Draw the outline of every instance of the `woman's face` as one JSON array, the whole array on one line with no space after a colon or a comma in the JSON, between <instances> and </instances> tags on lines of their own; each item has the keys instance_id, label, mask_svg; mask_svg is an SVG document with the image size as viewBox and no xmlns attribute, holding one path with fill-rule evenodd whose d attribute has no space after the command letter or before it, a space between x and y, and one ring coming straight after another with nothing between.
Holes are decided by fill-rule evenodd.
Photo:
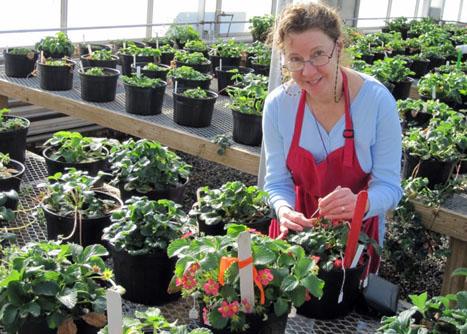
<instances>
[{"instance_id":1,"label":"woman's face","mask_svg":"<svg viewBox=\"0 0 467 334\"><path fill-rule=\"evenodd\" d=\"M285 63L289 70L292 70L292 65L295 69L300 67L300 62L310 60L314 63L313 65L308 62L304 63L301 70L294 71L290 71L292 77L299 86L312 96L329 96L334 90L337 60L340 51L339 44L341 43L333 40L319 29L312 29L299 33L292 33L288 34L284 41L285 51Z\"/></svg>"}]
</instances>

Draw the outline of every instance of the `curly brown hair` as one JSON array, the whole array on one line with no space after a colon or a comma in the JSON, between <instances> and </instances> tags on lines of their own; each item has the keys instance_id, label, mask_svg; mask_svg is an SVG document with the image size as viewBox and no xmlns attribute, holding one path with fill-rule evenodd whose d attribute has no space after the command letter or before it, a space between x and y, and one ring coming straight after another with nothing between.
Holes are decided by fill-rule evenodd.
<instances>
[{"instance_id":1,"label":"curly brown hair","mask_svg":"<svg viewBox=\"0 0 467 334\"><path fill-rule=\"evenodd\" d=\"M302 4L294 4L284 8L279 18L272 36L276 47L282 51L284 51L284 43L285 39L289 33L300 33L312 29L319 29L333 40L337 40L342 36L341 19L335 10L326 6L321 4L310 3Z\"/></svg>"}]
</instances>

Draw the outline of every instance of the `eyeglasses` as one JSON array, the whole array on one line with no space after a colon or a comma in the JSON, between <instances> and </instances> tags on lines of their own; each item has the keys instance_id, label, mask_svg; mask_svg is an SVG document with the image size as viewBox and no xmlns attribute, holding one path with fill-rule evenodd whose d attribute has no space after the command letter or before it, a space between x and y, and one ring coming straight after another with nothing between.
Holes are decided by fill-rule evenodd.
<instances>
[{"instance_id":1,"label":"eyeglasses","mask_svg":"<svg viewBox=\"0 0 467 334\"><path fill-rule=\"evenodd\" d=\"M332 50L330 55L329 56L325 54L315 56L308 60L302 60L304 59L296 60L288 60L284 67L288 69L289 71L294 72L302 71L305 67L305 63L311 63L309 64L318 67L323 66L329 63L331 58L333 57L333 54L337 43L335 42Z\"/></svg>"}]
</instances>

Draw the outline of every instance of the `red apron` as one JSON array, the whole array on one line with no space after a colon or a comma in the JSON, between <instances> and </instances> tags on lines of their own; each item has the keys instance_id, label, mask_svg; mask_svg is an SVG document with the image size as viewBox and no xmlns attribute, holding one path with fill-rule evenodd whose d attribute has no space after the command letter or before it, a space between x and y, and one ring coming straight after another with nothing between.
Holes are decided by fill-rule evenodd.
<instances>
[{"instance_id":1,"label":"red apron","mask_svg":"<svg viewBox=\"0 0 467 334\"><path fill-rule=\"evenodd\" d=\"M350 99L346 74L342 71L345 102L345 129L343 133L345 140L344 146L337 149L328 154L327 158L319 163L316 163L314 157L310 152L299 146L306 100L306 92L302 91L297 113L294 132L287 158L287 166L292 176L295 186L295 210L301 212L308 218L314 213L318 206L318 199L324 197L331 192L338 186L350 188L355 194L368 188L370 174L363 171L358 160L354 144L354 134L352 121L350 113ZM363 229L370 237L379 242L378 223L378 216L364 220ZM370 272L377 272L380 260L373 248L369 247L368 252L371 257ZM270 227L270 236L276 238L279 234L279 225L277 221L273 220Z\"/></svg>"}]
</instances>

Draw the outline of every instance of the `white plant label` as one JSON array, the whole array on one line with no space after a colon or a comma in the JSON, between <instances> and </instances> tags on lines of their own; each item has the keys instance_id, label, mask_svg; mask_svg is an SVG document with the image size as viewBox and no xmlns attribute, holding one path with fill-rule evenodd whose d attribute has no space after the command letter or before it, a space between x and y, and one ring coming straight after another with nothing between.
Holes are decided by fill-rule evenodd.
<instances>
[{"instance_id":1,"label":"white plant label","mask_svg":"<svg viewBox=\"0 0 467 334\"><path fill-rule=\"evenodd\" d=\"M432 86L432 92L431 96L432 94L432 99L435 100L436 98L436 86Z\"/></svg>"},{"instance_id":2,"label":"white plant label","mask_svg":"<svg viewBox=\"0 0 467 334\"><path fill-rule=\"evenodd\" d=\"M136 69L136 55L133 55L133 64Z\"/></svg>"},{"instance_id":3,"label":"white plant label","mask_svg":"<svg viewBox=\"0 0 467 334\"><path fill-rule=\"evenodd\" d=\"M156 33L156 47L158 50L159 46L159 42L158 33Z\"/></svg>"},{"instance_id":4,"label":"white plant label","mask_svg":"<svg viewBox=\"0 0 467 334\"><path fill-rule=\"evenodd\" d=\"M222 71L222 59L219 59L219 70Z\"/></svg>"},{"instance_id":5,"label":"white plant label","mask_svg":"<svg viewBox=\"0 0 467 334\"><path fill-rule=\"evenodd\" d=\"M255 300L254 295L253 268L253 264L249 264L239 270L240 280L240 289L241 301L245 300L251 305L251 309L254 309L254 304ZM245 231L239 234L238 241L238 257L239 261L243 261L248 259L252 257L251 244L251 236L249 232Z\"/></svg>"},{"instance_id":6,"label":"white plant label","mask_svg":"<svg viewBox=\"0 0 467 334\"><path fill-rule=\"evenodd\" d=\"M92 52L91 44L87 44L88 51L89 55L92 55L93 51Z\"/></svg>"},{"instance_id":7,"label":"white plant label","mask_svg":"<svg viewBox=\"0 0 467 334\"><path fill-rule=\"evenodd\" d=\"M107 308L108 324L109 334L122 334L123 323L122 300L120 294L116 291L109 288L106 292Z\"/></svg>"},{"instance_id":8,"label":"white plant label","mask_svg":"<svg viewBox=\"0 0 467 334\"><path fill-rule=\"evenodd\" d=\"M136 73L138 78L142 77L141 76L141 68L142 67L138 66L136 68Z\"/></svg>"},{"instance_id":9,"label":"white plant label","mask_svg":"<svg viewBox=\"0 0 467 334\"><path fill-rule=\"evenodd\" d=\"M177 90L178 86L178 82L179 81L175 80L174 88L174 92L177 93L177 92L178 88Z\"/></svg>"}]
</instances>

